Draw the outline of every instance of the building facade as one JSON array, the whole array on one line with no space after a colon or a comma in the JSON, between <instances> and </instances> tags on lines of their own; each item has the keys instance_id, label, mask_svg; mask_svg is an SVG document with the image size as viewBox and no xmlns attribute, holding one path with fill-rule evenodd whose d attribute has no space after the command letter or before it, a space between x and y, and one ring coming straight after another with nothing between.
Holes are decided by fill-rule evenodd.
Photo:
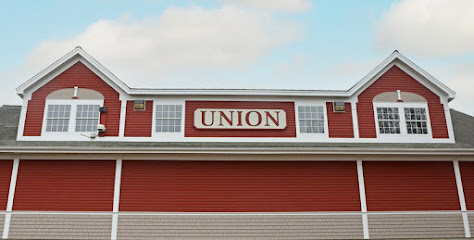
<instances>
[{"instance_id":1,"label":"building facade","mask_svg":"<svg viewBox=\"0 0 474 240\"><path fill-rule=\"evenodd\" d=\"M452 90L396 51L347 91L288 90L164 89L144 89L130 88L84 51L78 47L17 88L18 95L23 98L23 106L4 106L0 108L0 230L4 238L75 239L368 239L395 238L470 238L474 221L474 118L449 108L449 102L456 96Z\"/></svg>"}]
</instances>

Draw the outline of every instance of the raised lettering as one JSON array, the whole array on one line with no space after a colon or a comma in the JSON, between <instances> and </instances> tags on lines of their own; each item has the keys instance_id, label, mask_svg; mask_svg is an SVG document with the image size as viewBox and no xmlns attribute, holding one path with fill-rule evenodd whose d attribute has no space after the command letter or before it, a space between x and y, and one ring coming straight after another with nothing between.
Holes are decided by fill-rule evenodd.
<instances>
[{"instance_id":1,"label":"raised lettering","mask_svg":"<svg viewBox=\"0 0 474 240\"><path fill-rule=\"evenodd\" d=\"M215 111L210 111L212 115L211 119L212 119L211 123L210 124L206 124L205 118L206 114L206 111L201 111L202 117L202 124L205 126L210 126L214 125L214 119Z\"/></svg>"},{"instance_id":2,"label":"raised lettering","mask_svg":"<svg viewBox=\"0 0 474 240\"><path fill-rule=\"evenodd\" d=\"M249 126L253 126L254 127L260 125L262 122L262 118L261 114L257 111L251 111L247 112L247 113L245 117L246 122ZM256 113L257 115L257 119L258 119L256 124L251 124L250 121L250 114L252 113Z\"/></svg>"}]
</instances>

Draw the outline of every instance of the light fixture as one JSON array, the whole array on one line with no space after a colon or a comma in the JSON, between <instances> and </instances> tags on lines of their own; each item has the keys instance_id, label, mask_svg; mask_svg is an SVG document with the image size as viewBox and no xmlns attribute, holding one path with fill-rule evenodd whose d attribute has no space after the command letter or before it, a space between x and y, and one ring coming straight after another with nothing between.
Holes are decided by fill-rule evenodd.
<instances>
[{"instance_id":1,"label":"light fixture","mask_svg":"<svg viewBox=\"0 0 474 240\"><path fill-rule=\"evenodd\" d=\"M345 102L333 102L333 111L336 112L345 112Z\"/></svg>"},{"instance_id":2,"label":"light fixture","mask_svg":"<svg viewBox=\"0 0 474 240\"><path fill-rule=\"evenodd\" d=\"M144 111L146 107L145 100L134 100L134 108L133 106L134 111Z\"/></svg>"}]
</instances>

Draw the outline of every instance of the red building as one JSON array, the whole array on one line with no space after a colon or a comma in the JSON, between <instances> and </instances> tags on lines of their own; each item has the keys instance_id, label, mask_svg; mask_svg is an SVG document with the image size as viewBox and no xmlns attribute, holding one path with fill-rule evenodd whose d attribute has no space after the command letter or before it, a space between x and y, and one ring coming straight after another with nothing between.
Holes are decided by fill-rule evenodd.
<instances>
[{"instance_id":1,"label":"red building","mask_svg":"<svg viewBox=\"0 0 474 240\"><path fill-rule=\"evenodd\" d=\"M5 238L76 239L308 239L453 238L470 237L474 219L474 118L449 108L449 102L456 96L453 91L396 51L348 91L287 90L155 89L137 89L128 87L83 50L78 47L20 86L16 91L23 99L23 106L4 106L0 108L0 204L0 230Z\"/></svg>"}]
</instances>

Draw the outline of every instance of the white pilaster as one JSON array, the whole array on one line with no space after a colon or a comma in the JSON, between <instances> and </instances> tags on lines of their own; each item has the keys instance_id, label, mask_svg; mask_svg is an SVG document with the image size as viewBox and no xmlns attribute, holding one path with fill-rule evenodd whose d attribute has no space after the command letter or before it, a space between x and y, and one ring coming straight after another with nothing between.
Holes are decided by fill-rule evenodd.
<instances>
[{"instance_id":1,"label":"white pilaster","mask_svg":"<svg viewBox=\"0 0 474 240\"><path fill-rule=\"evenodd\" d=\"M121 175L122 169L122 159L118 159L116 160L115 179L114 192L113 207L112 222L111 239L113 240L117 239L118 221L119 202L120 198Z\"/></svg>"},{"instance_id":2,"label":"white pilaster","mask_svg":"<svg viewBox=\"0 0 474 240\"><path fill-rule=\"evenodd\" d=\"M463 188L461 175L460 171L459 162L457 161L453 161L454 170L459 199L461 211L462 211L463 223L464 223L465 235L466 238L470 238L471 236L469 222L467 211L467 209L465 199Z\"/></svg>"},{"instance_id":3,"label":"white pilaster","mask_svg":"<svg viewBox=\"0 0 474 240\"><path fill-rule=\"evenodd\" d=\"M366 198L365 185L363 171L363 167L362 162L361 160L357 160L357 168L359 187L360 199L362 215L363 231L364 235L364 239L369 239L369 228L368 224L367 207Z\"/></svg>"},{"instance_id":4,"label":"white pilaster","mask_svg":"<svg viewBox=\"0 0 474 240\"><path fill-rule=\"evenodd\" d=\"M9 235L9 230L11 219L11 210L12 212L14 198L17 179L20 159L16 158L18 159L14 159L13 164L9 191L6 209L6 213L5 217L3 234L2 238L7 239Z\"/></svg>"}]
</instances>

